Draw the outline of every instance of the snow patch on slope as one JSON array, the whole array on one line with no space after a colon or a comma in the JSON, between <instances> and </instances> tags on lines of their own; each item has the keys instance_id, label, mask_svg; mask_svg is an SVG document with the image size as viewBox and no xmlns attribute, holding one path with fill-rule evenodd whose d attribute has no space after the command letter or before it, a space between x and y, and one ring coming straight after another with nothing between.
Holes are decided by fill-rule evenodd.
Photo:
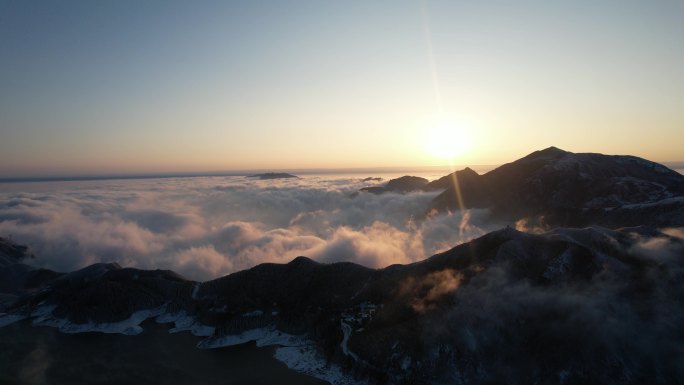
<instances>
[{"instance_id":1,"label":"snow patch on slope","mask_svg":"<svg viewBox=\"0 0 684 385\"><path fill-rule=\"evenodd\" d=\"M321 356L314 343L303 335L294 335L282 332L271 326L270 327L251 329L235 335L213 336L200 341L197 346L203 349L210 349L241 344L255 340L257 347L278 346L273 357L284 363L292 370L329 382L334 385L366 384L366 382L361 382L344 373L341 368L333 364L328 364L325 358Z\"/></svg>"},{"instance_id":2,"label":"snow patch on slope","mask_svg":"<svg viewBox=\"0 0 684 385\"><path fill-rule=\"evenodd\" d=\"M163 313L156 318L156 322L161 323L174 323L174 327L169 330L169 333L176 333L184 331L190 331L193 335L198 336L207 337L213 335L215 331L215 327L205 325L197 321L196 318L183 311L175 313Z\"/></svg>"},{"instance_id":3,"label":"snow patch on slope","mask_svg":"<svg viewBox=\"0 0 684 385\"><path fill-rule=\"evenodd\" d=\"M11 324L17 322L26 318L27 317L22 315L12 314L0 313L0 327L3 327Z\"/></svg>"},{"instance_id":4,"label":"snow patch on slope","mask_svg":"<svg viewBox=\"0 0 684 385\"><path fill-rule=\"evenodd\" d=\"M329 382L333 385L353 385L358 384L362 385L369 383L365 381L356 379L351 376L343 372L339 366L332 364L327 364L325 359L318 353L313 343L307 345L298 347L283 347L276 349L274 357L285 364L291 369L304 374Z\"/></svg>"},{"instance_id":5,"label":"snow patch on slope","mask_svg":"<svg viewBox=\"0 0 684 385\"><path fill-rule=\"evenodd\" d=\"M359 361L359 357L348 348L348 342L353 328L342 320L340 321L341 327L343 334L343 339L340 346L345 356L351 356L355 361Z\"/></svg>"},{"instance_id":6,"label":"snow patch on slope","mask_svg":"<svg viewBox=\"0 0 684 385\"><path fill-rule=\"evenodd\" d=\"M91 321L86 323L75 323L66 319L57 318L53 316L52 312L56 306L41 306L31 312L31 317L35 317L32 322L33 325L40 326L48 326L58 328L60 332L72 334L88 332L115 333L127 335L135 335L139 334L144 330L139 325L148 318L152 318L157 316L163 312L163 307L136 311L127 319L116 322L104 323Z\"/></svg>"},{"instance_id":7,"label":"snow patch on slope","mask_svg":"<svg viewBox=\"0 0 684 385\"><path fill-rule=\"evenodd\" d=\"M228 346L232 346L254 341L258 347L278 345L283 346L299 346L307 344L307 339L303 336L297 336L279 331L272 326L271 327L250 329L239 334L218 336L212 336L203 340L198 343L198 347L204 349L218 348Z\"/></svg>"}]
</instances>

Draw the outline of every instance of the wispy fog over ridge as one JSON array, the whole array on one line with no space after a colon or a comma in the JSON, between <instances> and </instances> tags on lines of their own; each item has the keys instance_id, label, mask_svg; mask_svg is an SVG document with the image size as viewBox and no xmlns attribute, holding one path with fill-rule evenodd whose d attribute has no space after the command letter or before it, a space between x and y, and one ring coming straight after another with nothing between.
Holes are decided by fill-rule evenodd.
<instances>
[{"instance_id":1,"label":"wispy fog over ridge","mask_svg":"<svg viewBox=\"0 0 684 385\"><path fill-rule=\"evenodd\" d=\"M259 181L242 177L210 177L78 182L57 182L0 186L0 236L10 236L18 242L28 244L37 256L32 264L61 271L70 271L97 262L117 262L123 266L171 269L193 279L205 280L250 267L263 262L286 262L299 255L305 255L322 262L351 261L372 267L417 261L506 224L488 222L488 211L475 210L417 220L437 193L420 193L375 195L364 193L351 197L360 188L377 182L363 182L360 177L308 176L300 179Z\"/></svg>"}]
</instances>

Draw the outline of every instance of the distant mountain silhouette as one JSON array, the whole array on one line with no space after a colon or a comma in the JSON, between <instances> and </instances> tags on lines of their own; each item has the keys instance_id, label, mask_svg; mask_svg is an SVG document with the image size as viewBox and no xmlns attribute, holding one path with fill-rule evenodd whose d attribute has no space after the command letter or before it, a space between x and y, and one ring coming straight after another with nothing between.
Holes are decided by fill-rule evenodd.
<instances>
[{"instance_id":1,"label":"distant mountain silhouette","mask_svg":"<svg viewBox=\"0 0 684 385\"><path fill-rule=\"evenodd\" d=\"M385 186L379 187L366 187L359 190L375 194L380 194L388 192L403 193L421 190L424 186L428 184L428 180L424 178L415 176L403 176L399 178L389 180Z\"/></svg>"},{"instance_id":2,"label":"distant mountain silhouette","mask_svg":"<svg viewBox=\"0 0 684 385\"><path fill-rule=\"evenodd\" d=\"M591 153L573 153L551 147L544 150L534 152L518 160L499 167L480 176L471 169L461 170L427 184L425 190L446 189L432 203L430 208L440 212L458 210L462 208L490 208L495 215L510 219L525 218L543 218L549 224L580 226L591 224L601 224L612 227L633 226L644 224L667 226L684 226L684 176L659 164L632 156L613 156Z\"/></svg>"},{"instance_id":3,"label":"distant mountain silhouette","mask_svg":"<svg viewBox=\"0 0 684 385\"><path fill-rule=\"evenodd\" d=\"M299 178L299 177L291 174L285 173L275 173L271 172L273 173L265 173L249 175L246 177L251 178L257 178L263 180L276 179L295 178Z\"/></svg>"}]
</instances>

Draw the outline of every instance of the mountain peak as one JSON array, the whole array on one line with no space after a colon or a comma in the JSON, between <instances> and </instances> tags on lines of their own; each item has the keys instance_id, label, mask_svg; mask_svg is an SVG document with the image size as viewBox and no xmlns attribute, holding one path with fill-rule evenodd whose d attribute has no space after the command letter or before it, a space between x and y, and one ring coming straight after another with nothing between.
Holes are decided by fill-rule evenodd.
<instances>
[{"instance_id":1,"label":"mountain peak","mask_svg":"<svg viewBox=\"0 0 684 385\"><path fill-rule=\"evenodd\" d=\"M428 180L421 177L407 175L395 179L391 179L384 187L375 186L362 188L360 191L369 192L375 194L381 194L386 192L407 193L405 192L418 191L428 184Z\"/></svg>"},{"instance_id":2,"label":"mountain peak","mask_svg":"<svg viewBox=\"0 0 684 385\"><path fill-rule=\"evenodd\" d=\"M558 148L553 146L541 150L535 151L521 159L529 160L530 159L551 159L561 157L571 153Z\"/></svg>"},{"instance_id":3,"label":"mountain peak","mask_svg":"<svg viewBox=\"0 0 684 385\"><path fill-rule=\"evenodd\" d=\"M560 149L554 146L551 146L546 148L542 150L540 151L542 152L554 152L567 153L567 151Z\"/></svg>"},{"instance_id":4,"label":"mountain peak","mask_svg":"<svg viewBox=\"0 0 684 385\"><path fill-rule=\"evenodd\" d=\"M467 167L462 170L456 172L459 176L462 175L472 175L479 176L479 175L476 171L469 167Z\"/></svg>"},{"instance_id":5,"label":"mountain peak","mask_svg":"<svg viewBox=\"0 0 684 385\"><path fill-rule=\"evenodd\" d=\"M296 266L303 265L314 265L318 264L317 262L307 257L303 256L298 256L287 264L293 266L298 265Z\"/></svg>"}]
</instances>

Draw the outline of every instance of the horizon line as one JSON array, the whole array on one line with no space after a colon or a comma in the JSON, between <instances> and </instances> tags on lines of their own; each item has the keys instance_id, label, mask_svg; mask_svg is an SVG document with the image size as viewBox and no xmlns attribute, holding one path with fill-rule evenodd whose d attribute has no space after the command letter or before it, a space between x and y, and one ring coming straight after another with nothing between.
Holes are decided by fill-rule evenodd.
<instances>
[{"instance_id":1,"label":"horizon line","mask_svg":"<svg viewBox=\"0 0 684 385\"><path fill-rule=\"evenodd\" d=\"M360 167L329 167L307 168L265 168L205 171L178 171L156 172L130 172L92 173L56 174L52 175L42 174L31 176L0 176L0 183L43 182L72 181L101 180L140 179L174 178L185 177L213 177L236 176L247 176L255 174L274 172L310 175L323 174L336 174L372 172L407 172L416 171L420 172L449 170L456 167L487 168L492 168L500 166L499 164L483 165L467 165L404 166Z\"/></svg>"},{"instance_id":2,"label":"horizon line","mask_svg":"<svg viewBox=\"0 0 684 385\"><path fill-rule=\"evenodd\" d=\"M265 168L205 171L179 171L126 173L128 172L95 173L53 174L55 175L39 174L32 176L0 176L0 183L16 183L76 181L154 179L177 178L247 176L255 174L274 172L309 175L344 174L394 172L412 172L445 171L460 169L468 167L478 170L491 170L506 163L500 164L468 164L421 166L392 166L370 167L329 167L307 168ZM684 161L673 161L671 162L659 162L664 166L684 174Z\"/></svg>"}]
</instances>

